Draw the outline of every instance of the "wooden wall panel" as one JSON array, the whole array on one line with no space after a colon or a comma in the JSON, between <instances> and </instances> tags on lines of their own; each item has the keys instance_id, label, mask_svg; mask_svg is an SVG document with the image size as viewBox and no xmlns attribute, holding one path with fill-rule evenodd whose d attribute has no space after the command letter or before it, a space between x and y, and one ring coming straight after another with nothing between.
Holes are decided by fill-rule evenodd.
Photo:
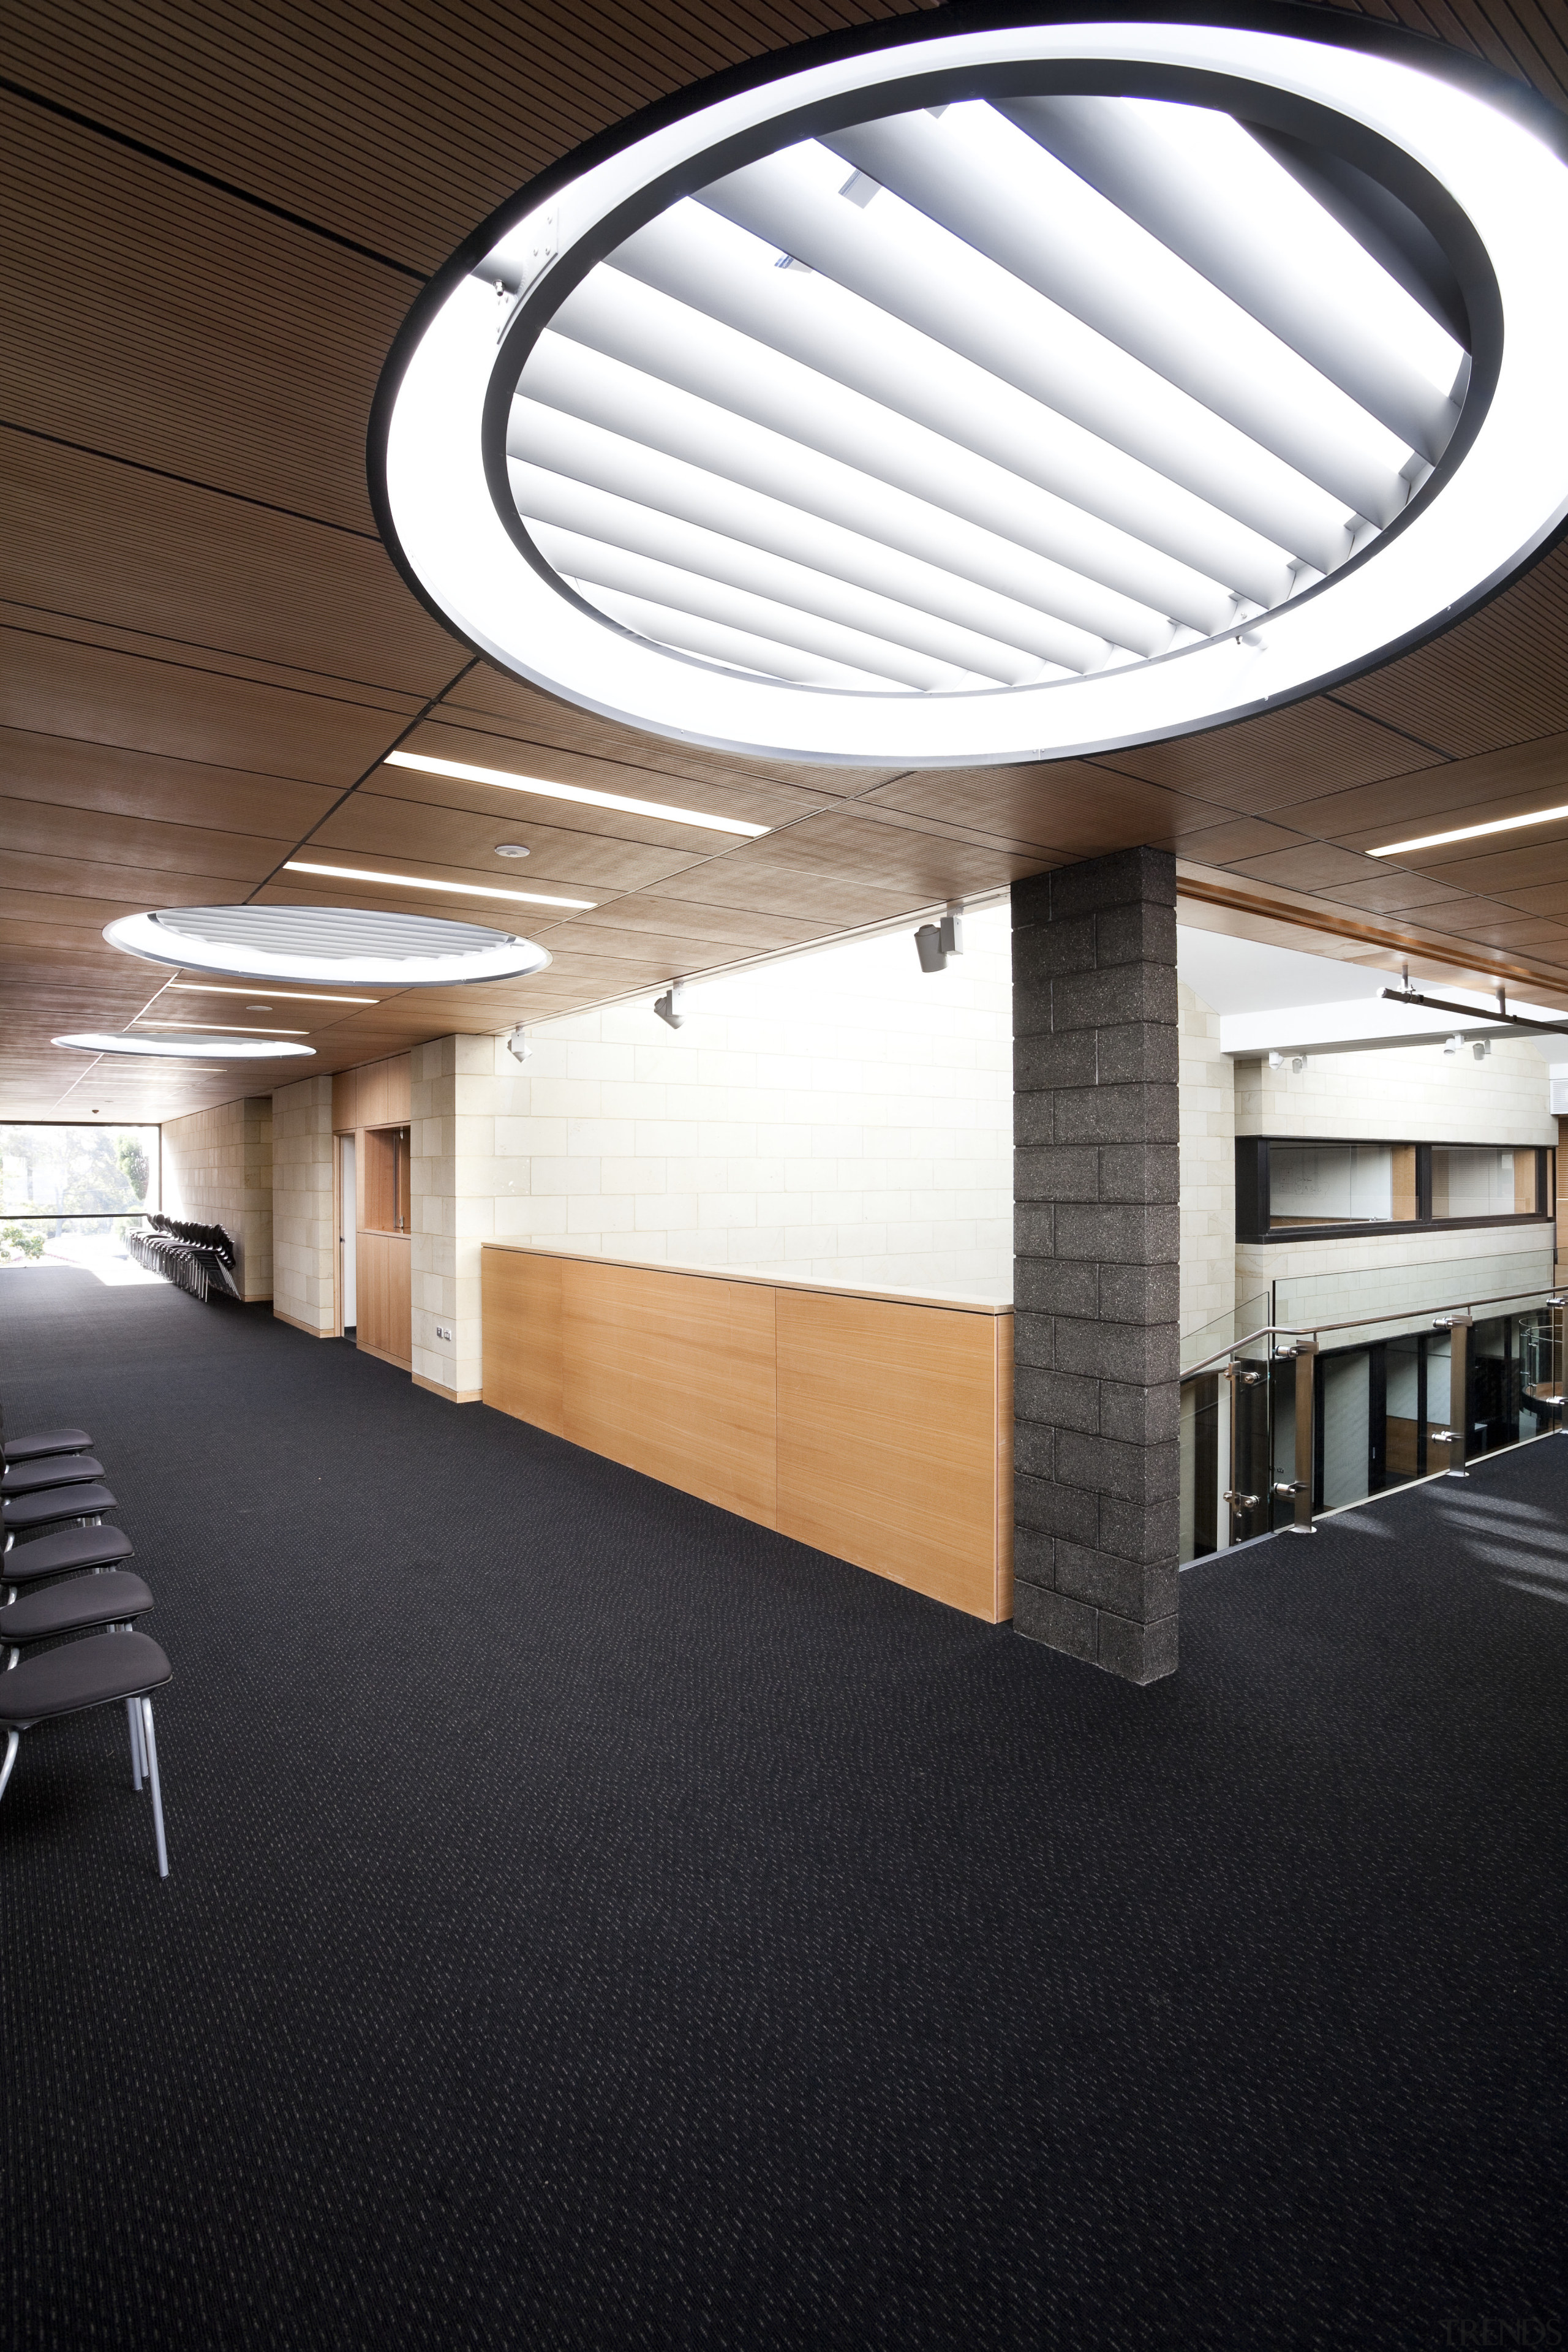
<instances>
[{"instance_id":1,"label":"wooden wall panel","mask_svg":"<svg viewBox=\"0 0 1568 2352\"><path fill-rule=\"evenodd\" d=\"M778 1523L781 1532L990 1621L996 1613L996 1318L990 1316L800 1290L778 1291Z\"/></svg>"},{"instance_id":2,"label":"wooden wall panel","mask_svg":"<svg viewBox=\"0 0 1568 2352\"><path fill-rule=\"evenodd\" d=\"M411 1055L405 1052L357 1065L333 1075L333 1129L340 1133L365 1128L407 1125L411 1118Z\"/></svg>"},{"instance_id":3,"label":"wooden wall panel","mask_svg":"<svg viewBox=\"0 0 1568 2352\"><path fill-rule=\"evenodd\" d=\"M994 1622L1004 1622L1013 1619L1015 1571L1014 1506L1015 1316L1009 1313L994 1318L995 1419L995 1485L994 1512L995 1570Z\"/></svg>"},{"instance_id":4,"label":"wooden wall panel","mask_svg":"<svg viewBox=\"0 0 1568 2352\"><path fill-rule=\"evenodd\" d=\"M485 1402L658 1479L992 1622L1012 1615L1012 1317L692 1274L493 1244L481 1251Z\"/></svg>"},{"instance_id":5,"label":"wooden wall panel","mask_svg":"<svg viewBox=\"0 0 1568 2352\"><path fill-rule=\"evenodd\" d=\"M573 1442L764 1525L774 1525L776 1492L773 1293L771 1287L582 1260L568 1260L564 1276L565 1433Z\"/></svg>"},{"instance_id":6,"label":"wooden wall panel","mask_svg":"<svg viewBox=\"0 0 1568 2352\"><path fill-rule=\"evenodd\" d=\"M356 1256L356 1346L406 1370L412 1369L411 1304L411 1243L407 1236L363 1231L358 1236Z\"/></svg>"},{"instance_id":7,"label":"wooden wall panel","mask_svg":"<svg viewBox=\"0 0 1568 2352\"><path fill-rule=\"evenodd\" d=\"M566 1434L563 1396L563 1280L566 1261L524 1252L487 1249L481 1252L482 1391L484 1402L561 1437Z\"/></svg>"}]
</instances>

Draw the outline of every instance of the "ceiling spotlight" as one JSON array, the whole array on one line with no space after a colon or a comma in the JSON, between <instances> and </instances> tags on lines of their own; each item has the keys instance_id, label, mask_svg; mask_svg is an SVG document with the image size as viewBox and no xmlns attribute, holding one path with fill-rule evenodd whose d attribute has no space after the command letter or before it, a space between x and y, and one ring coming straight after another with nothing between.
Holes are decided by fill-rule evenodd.
<instances>
[{"instance_id":1,"label":"ceiling spotlight","mask_svg":"<svg viewBox=\"0 0 1568 2352\"><path fill-rule=\"evenodd\" d=\"M496 845L495 855L510 859L517 859L528 856L531 853L526 845L511 842L506 842Z\"/></svg>"},{"instance_id":2,"label":"ceiling spotlight","mask_svg":"<svg viewBox=\"0 0 1568 2352\"><path fill-rule=\"evenodd\" d=\"M673 982L664 994L655 1000L653 1010L659 1018L674 1030L683 1025L686 1015L681 1009L683 992L681 983Z\"/></svg>"},{"instance_id":3,"label":"ceiling spotlight","mask_svg":"<svg viewBox=\"0 0 1568 2352\"><path fill-rule=\"evenodd\" d=\"M916 929L914 939L921 971L929 974L944 971L948 959L948 950L943 946L942 935L943 926L929 922Z\"/></svg>"},{"instance_id":4,"label":"ceiling spotlight","mask_svg":"<svg viewBox=\"0 0 1568 2352\"><path fill-rule=\"evenodd\" d=\"M1472 1053L1474 1059L1479 1062L1489 1057L1491 1053L1491 1041L1487 1038L1472 1043Z\"/></svg>"},{"instance_id":5,"label":"ceiling spotlight","mask_svg":"<svg viewBox=\"0 0 1568 2352\"><path fill-rule=\"evenodd\" d=\"M1457 1033L1449 1036L1445 1043L1443 1050L1446 1056L1457 1056L1464 1042L1463 1034Z\"/></svg>"},{"instance_id":6,"label":"ceiling spotlight","mask_svg":"<svg viewBox=\"0 0 1568 2352\"><path fill-rule=\"evenodd\" d=\"M510 1033L506 1041L508 1052L520 1063L524 1063L531 1057L532 1049L531 1040L526 1027L520 1023Z\"/></svg>"},{"instance_id":7,"label":"ceiling spotlight","mask_svg":"<svg viewBox=\"0 0 1568 2352\"><path fill-rule=\"evenodd\" d=\"M604 719L768 761L930 767L1082 756L1181 735L1311 693L1457 620L1540 552L1568 507L1557 256L1568 247L1568 168L1553 109L1500 71L1396 27L1308 9L1247 21L1206 5L1194 14L1129 7L1047 23L942 11L778 53L753 74L610 130L504 204L429 281L398 337L377 393L369 462L378 523L404 575L468 643L500 667Z\"/></svg>"}]
</instances>

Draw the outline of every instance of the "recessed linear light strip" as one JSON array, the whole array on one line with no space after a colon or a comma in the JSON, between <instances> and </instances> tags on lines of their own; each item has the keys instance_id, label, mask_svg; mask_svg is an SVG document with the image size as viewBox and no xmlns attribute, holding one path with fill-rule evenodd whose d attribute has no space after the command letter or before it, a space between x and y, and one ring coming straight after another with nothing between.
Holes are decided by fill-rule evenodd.
<instances>
[{"instance_id":1,"label":"recessed linear light strip","mask_svg":"<svg viewBox=\"0 0 1568 2352\"><path fill-rule=\"evenodd\" d=\"M579 910L592 909L598 902L502 889L498 887L295 860L286 861L284 870L379 885L427 889L447 894Z\"/></svg>"},{"instance_id":2,"label":"recessed linear light strip","mask_svg":"<svg viewBox=\"0 0 1568 2352\"><path fill-rule=\"evenodd\" d=\"M324 1002L347 1004L374 1005L382 1001L376 998L313 992L269 990L269 998L275 1002ZM258 992L258 986L242 987L204 982L187 983L175 982L168 984L170 990L180 992L230 993L255 1000Z\"/></svg>"},{"instance_id":3,"label":"recessed linear light strip","mask_svg":"<svg viewBox=\"0 0 1568 2352\"><path fill-rule=\"evenodd\" d=\"M687 824L700 828L750 837L764 835L774 828L672 805L547 782L525 775L395 751L388 754L384 764L527 793L537 796Z\"/></svg>"},{"instance_id":4,"label":"recessed linear light strip","mask_svg":"<svg viewBox=\"0 0 1568 2352\"><path fill-rule=\"evenodd\" d=\"M280 1028L267 1024L244 1024L213 1022L209 1023L164 1020L156 1024L157 1031L191 1030L220 1034L257 1034L283 1037L306 1035L310 1034L305 1029ZM134 1022L130 1025L133 1028L138 1024Z\"/></svg>"},{"instance_id":5,"label":"recessed linear light strip","mask_svg":"<svg viewBox=\"0 0 1568 2352\"><path fill-rule=\"evenodd\" d=\"M1568 818L1568 804L1542 811L1451 830L1381 846L1366 853L1376 857L1391 856Z\"/></svg>"}]
</instances>

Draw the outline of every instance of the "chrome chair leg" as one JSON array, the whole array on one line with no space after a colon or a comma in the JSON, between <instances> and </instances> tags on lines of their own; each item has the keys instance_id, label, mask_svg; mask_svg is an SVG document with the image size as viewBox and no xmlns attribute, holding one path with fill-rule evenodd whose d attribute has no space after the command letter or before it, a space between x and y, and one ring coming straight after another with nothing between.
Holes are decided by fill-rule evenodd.
<instances>
[{"instance_id":1,"label":"chrome chair leg","mask_svg":"<svg viewBox=\"0 0 1568 2352\"><path fill-rule=\"evenodd\" d=\"M165 1878L169 1874L152 1703L149 1697L143 1696L140 1701L153 1814L160 1877Z\"/></svg>"},{"instance_id":2,"label":"chrome chair leg","mask_svg":"<svg viewBox=\"0 0 1568 2352\"><path fill-rule=\"evenodd\" d=\"M0 1768L0 1796L3 1796L12 1772L20 1744L20 1731L13 1727L9 1733L4 1766Z\"/></svg>"},{"instance_id":3,"label":"chrome chair leg","mask_svg":"<svg viewBox=\"0 0 1568 2352\"><path fill-rule=\"evenodd\" d=\"M142 1790L143 1771L138 1700L129 1697L126 1702L133 1790L139 1793Z\"/></svg>"}]
</instances>

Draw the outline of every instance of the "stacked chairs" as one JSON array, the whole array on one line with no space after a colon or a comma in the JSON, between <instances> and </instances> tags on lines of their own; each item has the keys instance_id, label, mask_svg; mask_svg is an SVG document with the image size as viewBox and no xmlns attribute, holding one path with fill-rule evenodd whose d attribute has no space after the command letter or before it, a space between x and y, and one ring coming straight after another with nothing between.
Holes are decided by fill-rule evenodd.
<instances>
[{"instance_id":1,"label":"stacked chairs","mask_svg":"<svg viewBox=\"0 0 1568 2352\"><path fill-rule=\"evenodd\" d=\"M128 1238L129 1252L139 1263L205 1301L216 1297L237 1301L241 1295L234 1279L235 1244L223 1228L175 1222L157 1213L149 1216L146 1229L132 1233Z\"/></svg>"},{"instance_id":2,"label":"stacked chairs","mask_svg":"<svg viewBox=\"0 0 1568 2352\"><path fill-rule=\"evenodd\" d=\"M117 1507L83 1430L65 1429L6 1441L0 1418L0 1507L4 1518L4 1551L0 1555L0 1648L7 1653L0 1681L0 1732L5 1743L0 1768L0 1797L10 1780L23 1733L48 1721L121 1700L126 1704L133 1790L150 1789L159 1874L166 1878L168 1864L151 1693L171 1680L172 1669L162 1648L134 1627L154 1604L144 1580L123 1568L134 1550L124 1532L103 1523L102 1513Z\"/></svg>"}]
</instances>

